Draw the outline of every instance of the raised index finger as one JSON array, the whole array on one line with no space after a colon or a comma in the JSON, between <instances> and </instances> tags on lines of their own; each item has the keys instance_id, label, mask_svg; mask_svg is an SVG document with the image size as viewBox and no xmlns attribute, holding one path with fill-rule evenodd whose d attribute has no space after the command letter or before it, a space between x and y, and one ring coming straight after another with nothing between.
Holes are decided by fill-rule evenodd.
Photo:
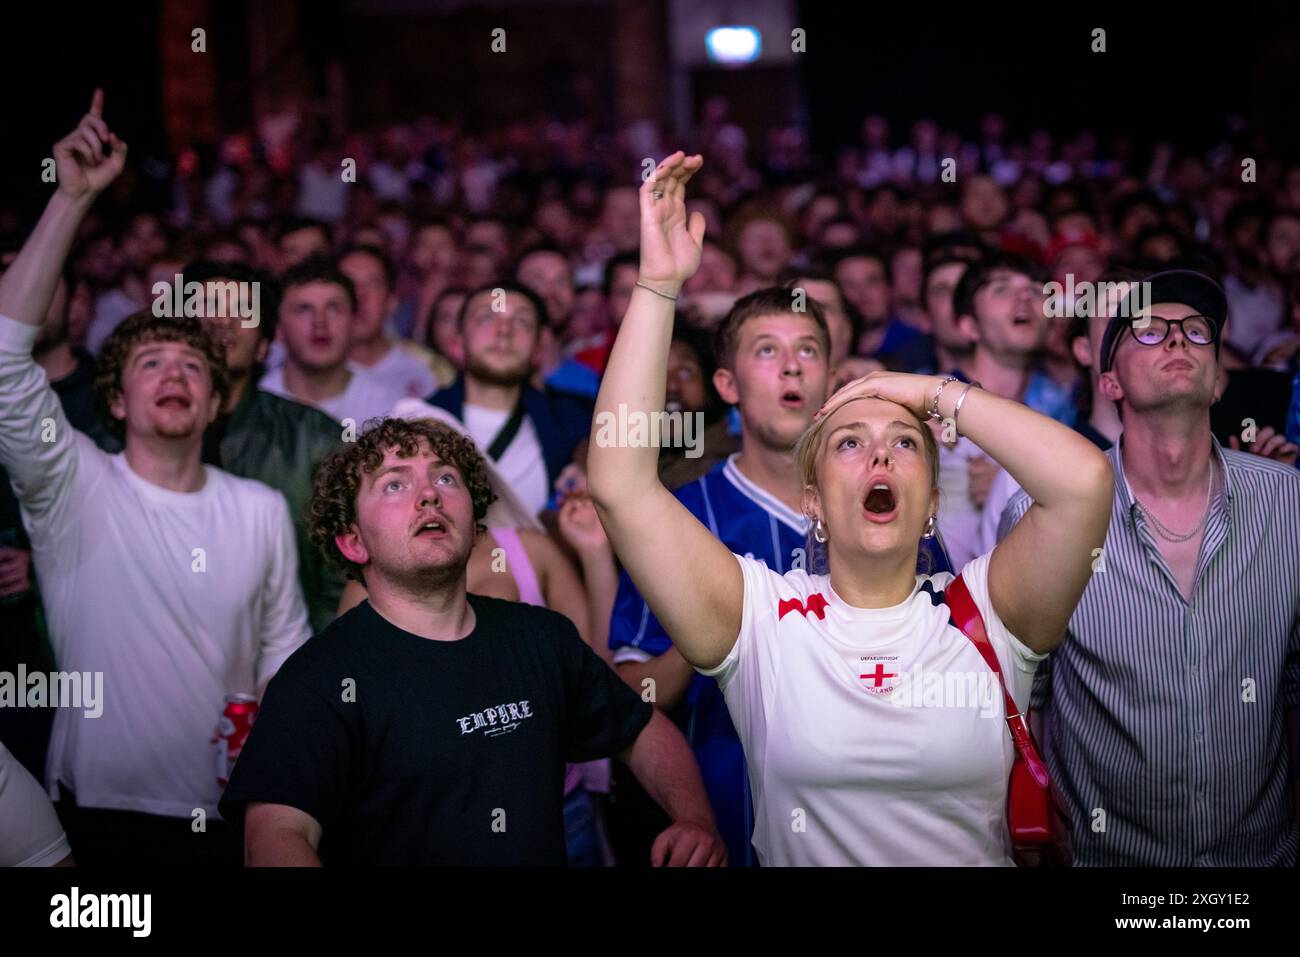
<instances>
[{"instance_id":1,"label":"raised index finger","mask_svg":"<svg viewBox=\"0 0 1300 957\"><path fill-rule=\"evenodd\" d=\"M89 115L98 118L102 118L103 101L104 95L102 89L96 88L93 94L89 112Z\"/></svg>"}]
</instances>

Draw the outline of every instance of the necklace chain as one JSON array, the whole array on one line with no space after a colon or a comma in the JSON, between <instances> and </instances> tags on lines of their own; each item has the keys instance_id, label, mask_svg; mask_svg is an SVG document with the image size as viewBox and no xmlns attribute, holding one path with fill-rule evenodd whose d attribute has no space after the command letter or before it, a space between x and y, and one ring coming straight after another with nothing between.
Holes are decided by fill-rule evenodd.
<instances>
[{"instance_id":1,"label":"necklace chain","mask_svg":"<svg viewBox=\"0 0 1300 957\"><path fill-rule=\"evenodd\" d=\"M1212 495L1214 475L1213 465L1211 465L1209 483L1207 488L1206 503L1204 512L1196 526L1186 534L1176 533L1166 527L1154 514L1149 508L1134 496L1134 499L1159 536L1167 541L1174 543L1186 542L1198 534L1204 527L1208 520Z\"/></svg>"}]
</instances>

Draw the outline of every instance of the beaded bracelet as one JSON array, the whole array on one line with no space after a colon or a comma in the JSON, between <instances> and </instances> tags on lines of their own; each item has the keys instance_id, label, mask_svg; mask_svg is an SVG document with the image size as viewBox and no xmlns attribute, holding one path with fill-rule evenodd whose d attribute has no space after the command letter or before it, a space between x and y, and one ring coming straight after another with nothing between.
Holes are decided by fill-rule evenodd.
<instances>
[{"instance_id":1,"label":"beaded bracelet","mask_svg":"<svg viewBox=\"0 0 1300 957\"><path fill-rule=\"evenodd\" d=\"M947 375L937 388L932 400L930 408L927 413L927 417L931 419L938 419L943 417L939 413L938 408L939 398L942 391L950 382L957 381L957 377L952 375Z\"/></svg>"}]
</instances>

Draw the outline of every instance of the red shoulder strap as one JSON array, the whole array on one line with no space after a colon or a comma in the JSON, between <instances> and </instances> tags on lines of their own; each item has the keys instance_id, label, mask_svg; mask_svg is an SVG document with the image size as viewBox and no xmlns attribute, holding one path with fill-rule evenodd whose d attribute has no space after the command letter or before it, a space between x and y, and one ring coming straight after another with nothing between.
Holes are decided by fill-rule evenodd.
<instances>
[{"instance_id":1,"label":"red shoulder strap","mask_svg":"<svg viewBox=\"0 0 1300 957\"><path fill-rule=\"evenodd\" d=\"M962 576L958 574L943 591L944 599L949 608L954 623L971 641L998 678L1003 693L1006 718L1013 742L1035 781L1040 787L1047 787L1049 782L1047 769L1036 749L1029 731L1024 713L1018 712L1015 702L1008 690L995 652L988 637L982 616Z\"/></svg>"}]
</instances>

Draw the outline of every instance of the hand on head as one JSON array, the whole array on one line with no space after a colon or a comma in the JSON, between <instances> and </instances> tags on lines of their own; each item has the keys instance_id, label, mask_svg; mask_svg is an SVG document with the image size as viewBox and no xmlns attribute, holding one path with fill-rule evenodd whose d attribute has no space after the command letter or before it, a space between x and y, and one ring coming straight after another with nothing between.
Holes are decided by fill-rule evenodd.
<instances>
[{"instance_id":1,"label":"hand on head","mask_svg":"<svg viewBox=\"0 0 1300 957\"><path fill-rule=\"evenodd\" d=\"M939 377L884 371L876 371L846 384L834 393L814 415L814 422L831 414L847 402L864 398L878 398L905 406L924 420L928 413L928 405L936 387L941 381Z\"/></svg>"}]
</instances>

